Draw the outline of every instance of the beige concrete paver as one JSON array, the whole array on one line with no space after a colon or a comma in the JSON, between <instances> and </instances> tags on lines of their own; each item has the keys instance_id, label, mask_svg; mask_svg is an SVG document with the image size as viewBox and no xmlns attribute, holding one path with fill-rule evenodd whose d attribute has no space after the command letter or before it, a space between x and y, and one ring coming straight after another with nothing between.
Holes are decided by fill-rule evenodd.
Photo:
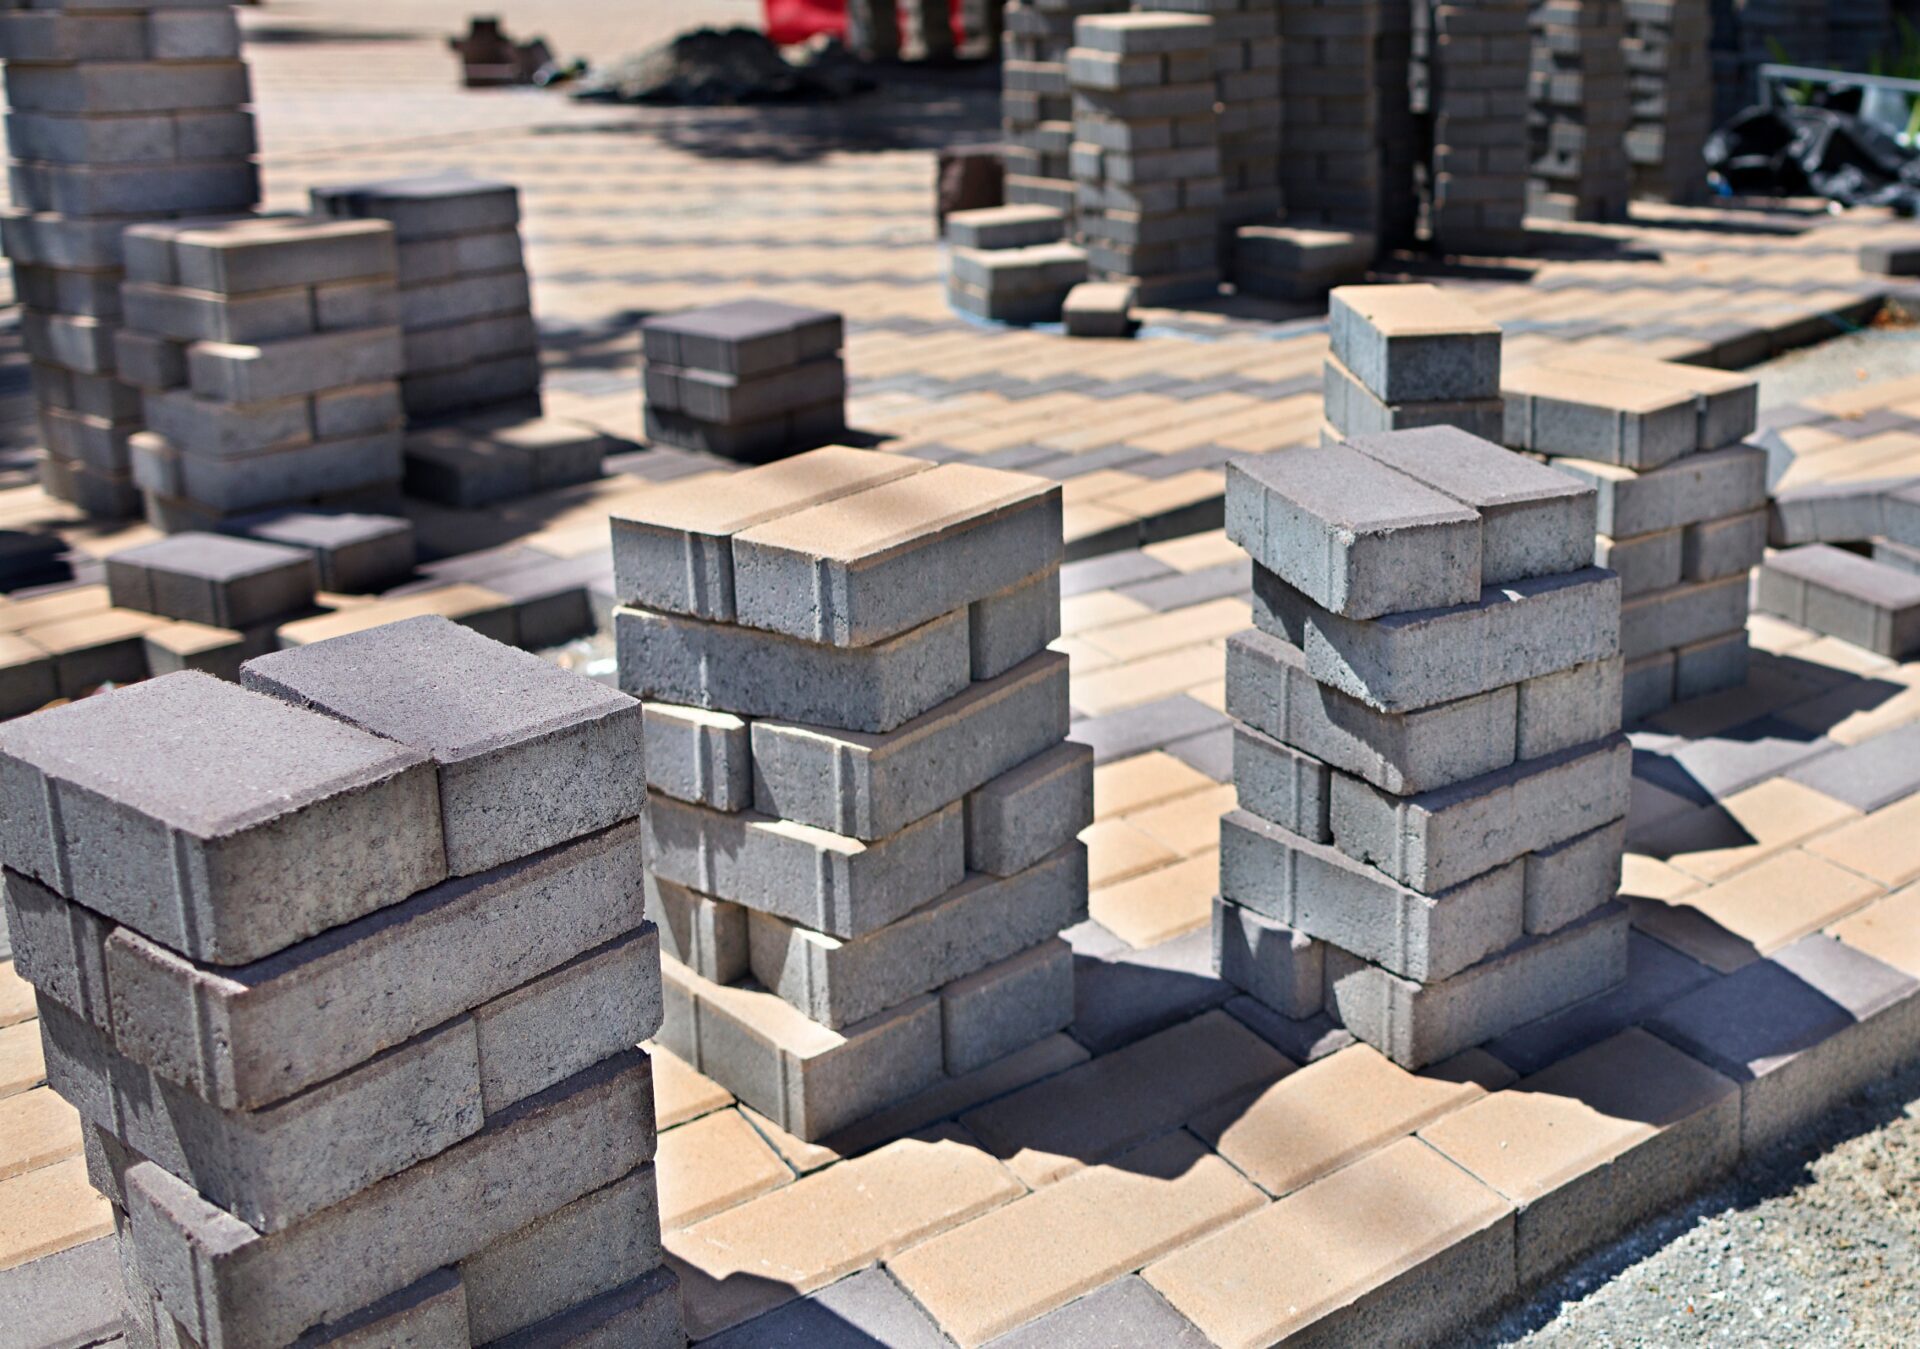
<instances>
[{"instance_id":1,"label":"beige concrete paver","mask_svg":"<svg viewBox=\"0 0 1920 1349\"><path fill-rule=\"evenodd\" d=\"M1795 848L1707 888L1670 902L1643 899L1634 901L1635 925L1725 974L1821 928L1857 908L1884 891L1880 884L1806 851Z\"/></svg>"},{"instance_id":2,"label":"beige concrete paver","mask_svg":"<svg viewBox=\"0 0 1920 1349\"><path fill-rule=\"evenodd\" d=\"M1920 877L1920 797L1909 797L1809 841L1805 850L1891 888Z\"/></svg>"},{"instance_id":3,"label":"beige concrete paver","mask_svg":"<svg viewBox=\"0 0 1920 1349\"><path fill-rule=\"evenodd\" d=\"M1864 907L1827 929L1828 933L1855 948L1920 979L1920 885L1910 885Z\"/></svg>"},{"instance_id":4,"label":"beige concrete paver","mask_svg":"<svg viewBox=\"0 0 1920 1349\"><path fill-rule=\"evenodd\" d=\"M665 1130L732 1104L734 1099L731 1093L662 1046L649 1043L642 1046L651 1057L657 1122L660 1129Z\"/></svg>"},{"instance_id":5,"label":"beige concrete paver","mask_svg":"<svg viewBox=\"0 0 1920 1349\"><path fill-rule=\"evenodd\" d=\"M0 1271L110 1233L113 1229L110 1204L87 1184L84 1160L75 1156L0 1181Z\"/></svg>"},{"instance_id":6,"label":"beige concrete paver","mask_svg":"<svg viewBox=\"0 0 1920 1349\"><path fill-rule=\"evenodd\" d=\"M1094 788L1096 821L1130 813L1185 794L1215 786L1213 780L1170 754L1157 750L1099 766L1095 769Z\"/></svg>"},{"instance_id":7,"label":"beige concrete paver","mask_svg":"<svg viewBox=\"0 0 1920 1349\"><path fill-rule=\"evenodd\" d=\"M0 1027L10 1026L37 1016L33 990L16 972L12 960L0 962Z\"/></svg>"},{"instance_id":8,"label":"beige concrete paver","mask_svg":"<svg viewBox=\"0 0 1920 1349\"><path fill-rule=\"evenodd\" d=\"M667 1229L683 1227L792 1181L793 1175L757 1131L738 1111L724 1109L660 1133L656 1157L661 1223Z\"/></svg>"},{"instance_id":9,"label":"beige concrete paver","mask_svg":"<svg viewBox=\"0 0 1920 1349\"><path fill-rule=\"evenodd\" d=\"M49 1087L40 1087L0 1099L0 1181L42 1167L79 1153L82 1141L79 1117L75 1109Z\"/></svg>"},{"instance_id":10,"label":"beige concrete paver","mask_svg":"<svg viewBox=\"0 0 1920 1349\"><path fill-rule=\"evenodd\" d=\"M38 1021L27 1021L0 1029L0 1099L25 1091L44 1081L45 1068Z\"/></svg>"},{"instance_id":11,"label":"beige concrete paver","mask_svg":"<svg viewBox=\"0 0 1920 1349\"><path fill-rule=\"evenodd\" d=\"M1203 926L1210 921L1212 896L1218 893L1219 851L1215 848L1121 882L1093 890L1088 898L1091 916L1137 949L1152 946Z\"/></svg>"}]
</instances>

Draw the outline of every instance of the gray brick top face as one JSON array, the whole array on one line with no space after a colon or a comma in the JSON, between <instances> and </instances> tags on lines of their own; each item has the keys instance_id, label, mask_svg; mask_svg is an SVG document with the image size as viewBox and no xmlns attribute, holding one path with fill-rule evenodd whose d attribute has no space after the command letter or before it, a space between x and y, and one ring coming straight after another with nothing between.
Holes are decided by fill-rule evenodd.
<instances>
[{"instance_id":1,"label":"gray brick top face","mask_svg":"<svg viewBox=\"0 0 1920 1349\"><path fill-rule=\"evenodd\" d=\"M308 707L425 753L441 763L452 763L586 722L619 714L641 715L638 700L581 677L438 616L425 616L254 659L242 668L245 687Z\"/></svg>"},{"instance_id":2,"label":"gray brick top face","mask_svg":"<svg viewBox=\"0 0 1920 1349\"><path fill-rule=\"evenodd\" d=\"M152 571L219 581L250 576L280 568L302 565L312 558L309 550L282 545L208 533L186 532L114 555L116 561L135 564Z\"/></svg>"},{"instance_id":3,"label":"gray brick top face","mask_svg":"<svg viewBox=\"0 0 1920 1349\"><path fill-rule=\"evenodd\" d=\"M692 335L714 339L741 341L784 333L819 324L838 323L841 317L834 312L760 299L743 299L646 320L642 325L644 331Z\"/></svg>"},{"instance_id":4,"label":"gray brick top face","mask_svg":"<svg viewBox=\"0 0 1920 1349\"><path fill-rule=\"evenodd\" d=\"M313 188L314 200L331 205L337 201L373 202L396 199L415 200L437 200L516 191L512 184L499 181L467 177L463 174L446 173L351 184L339 184Z\"/></svg>"},{"instance_id":5,"label":"gray brick top face","mask_svg":"<svg viewBox=\"0 0 1920 1349\"><path fill-rule=\"evenodd\" d=\"M202 838L219 838L426 762L418 751L203 674L183 671L9 723L0 730L0 761L24 765L57 782L90 791L164 824Z\"/></svg>"},{"instance_id":6,"label":"gray brick top face","mask_svg":"<svg viewBox=\"0 0 1920 1349\"><path fill-rule=\"evenodd\" d=\"M1346 442L1361 453L1395 469L1440 492L1480 509L1509 504L1596 495L1592 485L1453 426L1437 426L1351 438Z\"/></svg>"}]
</instances>

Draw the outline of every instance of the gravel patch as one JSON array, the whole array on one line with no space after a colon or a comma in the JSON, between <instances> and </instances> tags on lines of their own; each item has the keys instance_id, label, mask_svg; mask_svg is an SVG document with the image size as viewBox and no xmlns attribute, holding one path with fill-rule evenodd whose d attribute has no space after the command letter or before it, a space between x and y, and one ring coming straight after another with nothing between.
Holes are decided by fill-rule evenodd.
<instances>
[{"instance_id":1,"label":"gravel patch","mask_svg":"<svg viewBox=\"0 0 1920 1349\"><path fill-rule=\"evenodd\" d=\"M1747 1164L1682 1210L1645 1224L1460 1341L1475 1346L1892 1346L1920 1341L1920 1064L1874 1086L1785 1148Z\"/></svg>"}]
</instances>

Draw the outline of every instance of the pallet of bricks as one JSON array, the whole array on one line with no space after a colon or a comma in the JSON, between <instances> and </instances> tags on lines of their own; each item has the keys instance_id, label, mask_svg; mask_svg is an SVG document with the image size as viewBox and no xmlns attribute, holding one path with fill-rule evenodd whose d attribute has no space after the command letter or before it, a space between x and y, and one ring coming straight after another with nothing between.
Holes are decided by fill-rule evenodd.
<instances>
[{"instance_id":1,"label":"pallet of bricks","mask_svg":"<svg viewBox=\"0 0 1920 1349\"><path fill-rule=\"evenodd\" d=\"M141 503L132 476L129 439L141 426L141 394L117 376L113 338L121 312L121 234L128 224L174 216L251 209L259 194L247 69L239 58L240 34L229 4L119 2L107 7L75 0L38 0L30 7L16 3L0 14L0 56L5 58L11 208L0 216L0 244L11 261L45 452L41 474L44 489L94 515L137 515Z\"/></svg>"},{"instance_id":2,"label":"pallet of bricks","mask_svg":"<svg viewBox=\"0 0 1920 1349\"><path fill-rule=\"evenodd\" d=\"M1075 119L1066 68L1066 53L1074 44L1074 23L1080 15L1126 11L1128 0L1011 0L1006 6L1002 69L1002 132L1006 203L1055 207L1071 220L1076 208L1075 185L1069 157Z\"/></svg>"},{"instance_id":3,"label":"pallet of bricks","mask_svg":"<svg viewBox=\"0 0 1920 1349\"><path fill-rule=\"evenodd\" d=\"M1709 50L1711 31L1709 0L1625 0L1625 54L1632 116L1626 137L1634 197L1681 204L1696 204L1706 197L1705 143L1713 125L1713 92Z\"/></svg>"},{"instance_id":4,"label":"pallet of bricks","mask_svg":"<svg viewBox=\"0 0 1920 1349\"><path fill-rule=\"evenodd\" d=\"M1096 277L1134 282L1136 302L1145 305L1176 304L1215 296L1220 282L1218 212L1224 196L1213 72L1213 22L1207 17L1168 13L1082 17L1067 61L1074 102L1073 170L1078 192L1077 231Z\"/></svg>"},{"instance_id":5,"label":"pallet of bricks","mask_svg":"<svg viewBox=\"0 0 1920 1349\"><path fill-rule=\"evenodd\" d=\"M661 1019L657 932L645 916L641 855L643 725L636 701L438 619L421 619L253 661L241 686L190 672L168 676L10 723L0 731L0 760L19 794L0 836L16 969L35 988L48 1081L81 1115L88 1178L111 1202L124 1276L128 1345L255 1349L318 1345L683 1345L676 1279L663 1265L654 1170L655 1117L650 1059L636 1048Z\"/></svg>"},{"instance_id":6,"label":"pallet of bricks","mask_svg":"<svg viewBox=\"0 0 1920 1349\"><path fill-rule=\"evenodd\" d=\"M948 1080L974 1072L1066 1026L1073 1016L1072 952L1058 934L1087 915L1087 855L1076 835L1091 822L1091 751L1068 742L1067 657L1044 649L1058 632L1061 501L1058 486L1007 472L831 447L726 479L666 485L613 523L620 683L646 702L649 898L664 933L667 1009L660 1041L787 1131L812 1141Z\"/></svg>"},{"instance_id":7,"label":"pallet of bricks","mask_svg":"<svg viewBox=\"0 0 1920 1349\"><path fill-rule=\"evenodd\" d=\"M1425 23L1428 110L1431 116L1433 148L1428 168L1428 234L1441 251L1502 255L1523 250L1529 167L1526 141L1521 134L1528 111L1528 75L1532 46L1526 0L1477 0L1470 4L1420 2L1415 15Z\"/></svg>"},{"instance_id":8,"label":"pallet of bricks","mask_svg":"<svg viewBox=\"0 0 1920 1349\"><path fill-rule=\"evenodd\" d=\"M397 504L402 470L403 413L397 384L403 363L392 228L384 222L270 216L135 226L127 231L123 324L115 338L120 377L142 390L146 429L131 440L134 480L142 491L148 521L166 531L224 528L270 508L315 507L389 512Z\"/></svg>"},{"instance_id":9,"label":"pallet of bricks","mask_svg":"<svg viewBox=\"0 0 1920 1349\"><path fill-rule=\"evenodd\" d=\"M1590 486L1455 428L1433 427L1350 439L1228 465L1227 533L1254 558L1254 629L1228 639L1226 701L1235 724L1234 777L1239 807L1224 818L1214 941L1220 975L1287 1017L1304 1018L1324 1007L1359 1037L1410 1069L1427 1065L1615 985L1626 975L1628 914L1617 901L1632 753L1620 730L1619 580L1592 565L1596 495ZM1430 345L1401 347L1379 330L1335 328L1336 357L1354 368L1391 364L1399 377L1437 379L1461 352Z\"/></svg>"},{"instance_id":10,"label":"pallet of bricks","mask_svg":"<svg viewBox=\"0 0 1920 1349\"><path fill-rule=\"evenodd\" d=\"M1762 558L1767 538L1766 453L1741 441L1755 429L1758 385L1749 377L1696 366L1577 350L1543 363L1506 372L1506 445L1541 455L1553 466L1593 484L1599 492L1597 563L1619 573L1623 597L1621 644L1626 661L1625 718L1631 722L1680 701L1745 683L1748 655L1749 572Z\"/></svg>"},{"instance_id":11,"label":"pallet of bricks","mask_svg":"<svg viewBox=\"0 0 1920 1349\"><path fill-rule=\"evenodd\" d=\"M1620 0L1534 0L1531 18L1534 40L1530 89L1532 178L1529 213L1557 220L1611 221L1624 219L1631 190L1625 139L1629 123L1627 72L1624 52L1625 22Z\"/></svg>"}]
</instances>

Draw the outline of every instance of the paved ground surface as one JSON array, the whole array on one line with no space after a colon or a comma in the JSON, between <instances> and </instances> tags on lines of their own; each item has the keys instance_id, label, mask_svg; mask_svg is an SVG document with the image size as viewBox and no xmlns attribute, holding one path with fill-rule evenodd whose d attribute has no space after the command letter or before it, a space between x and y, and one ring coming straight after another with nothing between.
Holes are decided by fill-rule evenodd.
<instances>
[{"instance_id":1,"label":"paved ground surface","mask_svg":"<svg viewBox=\"0 0 1920 1349\"><path fill-rule=\"evenodd\" d=\"M931 146L991 134L992 82L963 70L914 79L848 108L651 111L576 106L541 94L457 94L442 37L466 15L450 0L313 1L250 15L271 201L297 208L308 183L462 166L522 183L554 414L636 437L635 321L646 313L752 291L828 305L849 314L854 423L892 449L1030 468L1064 480L1074 541L1061 647L1074 655L1075 734L1099 756L1091 922L1074 931L1080 1001L1071 1031L826 1146L801 1144L665 1053L658 1060L663 1214L694 1332L722 1344L1070 1343L1083 1332L1117 1343L1185 1346L1306 1317L1415 1269L1457 1287L1463 1237L1515 1253L1513 1208L1575 1194L1593 1231L1638 1215L1634 1193L1573 1191L1573 1182L1649 1166L1670 1185L1732 1165L1743 1085L1687 1064L1654 1034L1682 1003L1777 977L1779 1021L1742 1026L1832 1077L1920 1038L1919 663L1900 664L1761 618L1749 687L1675 709L1638 730L1627 893L1637 929L1626 987L1423 1076L1404 1074L1324 1021L1280 1021L1211 977L1207 932L1220 814L1232 804L1220 643L1248 623L1246 560L1212 526L1225 456L1294 445L1316 433L1323 316L1226 302L1200 313L1161 314L1135 343L1088 343L971 325L945 310L930 214ZM1538 257L1448 273L1510 331L1509 357L1581 342L1738 365L1859 325L1887 287L1853 267L1860 240L1907 228L1871 214L1841 221L1788 210L1645 215L1622 229L1542 232ZM1744 1288L1777 1289L1776 1312L1820 1291L1818 1199L1857 1188L1843 1147L1825 1184L1782 1194L1777 1170L1742 1177L1677 1244L1615 1278L1595 1303L1512 1324L1559 1342L1671 1343L1682 1291L1740 1343ZM31 1002L0 961L0 1316L32 1295L99 1308L114 1275L99 1256L105 1206L85 1188L72 1113L43 1086ZM1920 385L1875 356L1836 394L1829 370L1773 395L1785 484L1920 473ZM513 542L584 558L604 552L606 515L645 481L710 466L651 449L620 462L629 475L487 514L420 511L422 533L445 552ZM691 19L744 17L739 0L625 6L559 0L505 10L510 27L545 29L563 52L625 50ZM77 523L24 486L0 495L0 524L53 524L98 554L145 535ZM1862 1311L1850 1343L1882 1342L1871 1292L1880 1264L1836 1266ZM1655 1117L1641 1087L1670 1070L1698 1086L1681 1118ZM1539 1123L1469 1160L1508 1107ZM1795 1001L1812 1005L1817 1035L1784 1029ZM1887 1281L1911 1254L1885 1227ZM1880 1226L1834 1216L1864 1251ZM599 675L606 657L589 642L566 654ZM1778 1203L1802 1215L1743 1231Z\"/></svg>"}]
</instances>

